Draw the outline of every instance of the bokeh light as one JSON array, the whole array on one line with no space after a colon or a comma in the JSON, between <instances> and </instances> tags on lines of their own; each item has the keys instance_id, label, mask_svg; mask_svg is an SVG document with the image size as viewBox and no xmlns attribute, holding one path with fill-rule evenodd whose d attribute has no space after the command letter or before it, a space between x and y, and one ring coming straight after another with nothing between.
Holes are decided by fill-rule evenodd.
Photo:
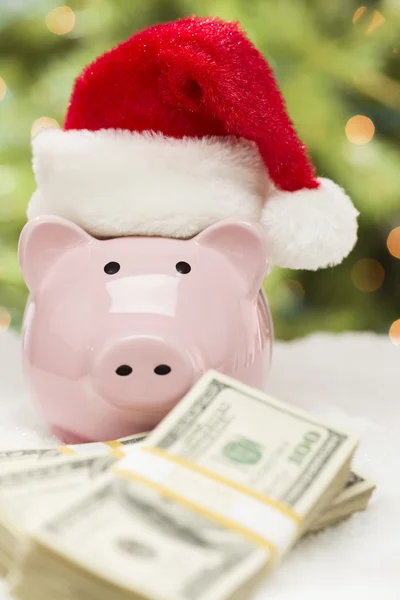
<instances>
[{"instance_id":1,"label":"bokeh light","mask_svg":"<svg viewBox=\"0 0 400 600\"><path fill-rule=\"evenodd\" d=\"M7 86L3 78L0 77L0 102L3 100L6 94L7 90Z\"/></svg>"},{"instance_id":2,"label":"bokeh light","mask_svg":"<svg viewBox=\"0 0 400 600\"><path fill-rule=\"evenodd\" d=\"M398 345L400 345L400 319L399 319L395 321L394 321L391 326L389 332L389 336L393 344Z\"/></svg>"},{"instance_id":3,"label":"bokeh light","mask_svg":"<svg viewBox=\"0 0 400 600\"><path fill-rule=\"evenodd\" d=\"M4 307L0 306L0 333L6 332L9 327L11 322L11 317L9 311Z\"/></svg>"},{"instance_id":4,"label":"bokeh light","mask_svg":"<svg viewBox=\"0 0 400 600\"><path fill-rule=\"evenodd\" d=\"M51 11L45 18L45 22L50 32L51 32L57 35L64 35L70 32L74 28L75 24L75 15L73 11L70 7L66 6L60 6Z\"/></svg>"},{"instance_id":5,"label":"bokeh light","mask_svg":"<svg viewBox=\"0 0 400 600\"><path fill-rule=\"evenodd\" d=\"M303 285L297 280L292 280L290 279L285 282L291 293L293 297L300 301L302 301L304 298L305 293Z\"/></svg>"},{"instance_id":6,"label":"bokeh light","mask_svg":"<svg viewBox=\"0 0 400 600\"><path fill-rule=\"evenodd\" d=\"M288 11L282 10L282 3L259 0L251 4L253 17L249 19L247 3L224 0L217 11L222 18L239 20L248 31L249 36L264 52L266 35L273 43L273 66L279 75L298 70L298 56L287 48L303 48L304 55L319 58L307 61L304 77L283 79L282 93L295 121L299 126L319 168L348 190L362 215L357 249L340 268L309 272L274 269L265 282L278 339L295 339L322 327L328 330L370 330L384 332L387 344L392 346L388 334L391 323L400 317L400 304L397 295L396 269L400 266L400 259L393 256L393 245L387 243L390 232L400 224L396 213L400 180L400 132L395 122L400 99L400 72L395 63L399 57L398 19L392 9L400 0L361 4L362 0L352 3L286 2L291 6L289 30L287 26ZM0 164L0 264L0 302L11 314L11 328L20 329L27 291L23 284L16 254L18 235L25 222L25 207L34 186L29 145L31 128L35 140L62 135L62 129L42 129L46 127L63 127L63 116L74 79L89 62L139 29L190 14L194 11L185 0L163 0L140 3L104 0L65 1L61 0L0 0L2 38L11 59L0 64L0 143L3 149ZM352 282L351 269L362 258L376 259L384 269L383 286L370 293L361 291ZM314 132L307 124L311 119L308 110L310 95L314 97L314 120L321 124L321 132ZM358 119L350 120L348 139L345 129L348 119L361 116L361 132L352 130ZM319 310L328 298L329 312ZM339 90L334 94L320 92L329 89ZM375 10L387 19L380 25L381 19ZM366 136L363 124L372 131ZM287 34L278 36L279 29L284 29ZM304 37L304 22L308 33Z\"/></svg>"},{"instance_id":7,"label":"bokeh light","mask_svg":"<svg viewBox=\"0 0 400 600\"><path fill-rule=\"evenodd\" d=\"M368 143L373 138L375 131L375 127L371 119L365 116L361 115L355 115L349 119L346 125L345 130L346 136L349 141L354 144L361 145Z\"/></svg>"},{"instance_id":8,"label":"bokeh light","mask_svg":"<svg viewBox=\"0 0 400 600\"><path fill-rule=\"evenodd\" d=\"M281 282L281 285L278 286L278 292L275 300L279 311L282 313L292 312L298 310L303 302L305 294L304 288L300 281L293 279L288 279Z\"/></svg>"},{"instance_id":9,"label":"bokeh light","mask_svg":"<svg viewBox=\"0 0 400 600\"><path fill-rule=\"evenodd\" d=\"M364 292L372 292L380 288L384 280L385 272L381 264L377 261L373 259L361 259L356 262L351 272L351 278L352 282L357 289Z\"/></svg>"},{"instance_id":10,"label":"bokeh light","mask_svg":"<svg viewBox=\"0 0 400 600\"><path fill-rule=\"evenodd\" d=\"M58 122L53 118L49 117L41 117L37 119L36 119L33 124L31 130L31 136L34 137L37 133L43 129L48 128L60 128L60 126Z\"/></svg>"},{"instance_id":11,"label":"bokeh light","mask_svg":"<svg viewBox=\"0 0 400 600\"><path fill-rule=\"evenodd\" d=\"M395 228L389 233L387 240L387 247L391 255L395 257L400 259L400 226L399 226Z\"/></svg>"},{"instance_id":12,"label":"bokeh light","mask_svg":"<svg viewBox=\"0 0 400 600\"><path fill-rule=\"evenodd\" d=\"M381 13L375 10L373 14L370 22L366 31L366 34L369 35L385 22L385 19Z\"/></svg>"},{"instance_id":13,"label":"bokeh light","mask_svg":"<svg viewBox=\"0 0 400 600\"><path fill-rule=\"evenodd\" d=\"M353 24L366 12L367 8L366 6L360 6L355 12L352 20Z\"/></svg>"}]
</instances>

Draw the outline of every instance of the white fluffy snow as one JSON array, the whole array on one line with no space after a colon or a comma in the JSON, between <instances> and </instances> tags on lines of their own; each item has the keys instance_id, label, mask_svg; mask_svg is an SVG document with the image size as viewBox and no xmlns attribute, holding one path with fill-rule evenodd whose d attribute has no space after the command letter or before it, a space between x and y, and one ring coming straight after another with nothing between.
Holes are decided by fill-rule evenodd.
<instances>
[{"instance_id":1,"label":"white fluffy snow","mask_svg":"<svg viewBox=\"0 0 400 600\"><path fill-rule=\"evenodd\" d=\"M364 333L338 335L319 334L289 343L276 343L273 368L268 387L269 393L283 400L289 401L329 419L335 424L358 433L362 439L355 463L357 467L377 481L378 486L368 511L354 516L351 520L325 532L302 541L286 560L277 573L270 578L256 596L256 600L374 600L400 600L400 346L394 346L387 337ZM23 382L19 365L20 346L18 337L9 332L0 334L0 447L27 447L54 444L30 403ZM0 589L0 600L8 600L7 594Z\"/></svg>"}]
</instances>

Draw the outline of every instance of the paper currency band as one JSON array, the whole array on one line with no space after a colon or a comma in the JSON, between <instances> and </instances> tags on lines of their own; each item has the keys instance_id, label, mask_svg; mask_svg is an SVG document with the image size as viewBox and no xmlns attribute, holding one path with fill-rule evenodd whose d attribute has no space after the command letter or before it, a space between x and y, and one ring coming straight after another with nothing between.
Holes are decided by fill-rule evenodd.
<instances>
[{"instance_id":1,"label":"paper currency band","mask_svg":"<svg viewBox=\"0 0 400 600\"><path fill-rule=\"evenodd\" d=\"M280 556L288 549L298 536L300 530L301 518L288 506L222 477L218 474L157 448L149 447L141 447L130 453L115 469L119 475L135 479L156 489L162 494L172 498L198 512L236 530L269 550L271 558Z\"/></svg>"},{"instance_id":2,"label":"paper currency band","mask_svg":"<svg viewBox=\"0 0 400 600\"><path fill-rule=\"evenodd\" d=\"M56 447L56 451L57 450L62 453L68 455L76 455L77 453L73 448L67 445L64 445Z\"/></svg>"},{"instance_id":3,"label":"paper currency band","mask_svg":"<svg viewBox=\"0 0 400 600\"><path fill-rule=\"evenodd\" d=\"M130 447L132 443L140 443L150 432L142 432L125 438L121 438L121 440L114 440L103 442L97 442L69 445L64 445L56 447L56 450L64 454L71 455L102 453L109 453L118 458L125 457L126 454L124 450L125 446Z\"/></svg>"},{"instance_id":4,"label":"paper currency band","mask_svg":"<svg viewBox=\"0 0 400 600\"><path fill-rule=\"evenodd\" d=\"M118 458L122 458L126 456L126 454L123 450L124 445L117 441L110 441L105 443L110 449L111 447L111 454L117 457Z\"/></svg>"},{"instance_id":5,"label":"paper currency band","mask_svg":"<svg viewBox=\"0 0 400 600\"><path fill-rule=\"evenodd\" d=\"M202 474L215 481L218 481L229 487L258 500L268 505L281 512L300 524L302 520L300 516L289 506L286 504L268 497L267 496L231 480L228 479L215 472L191 462L179 456L174 455L156 447L144 446L141 451L157 455L165 459L180 465L192 471Z\"/></svg>"},{"instance_id":6,"label":"paper currency band","mask_svg":"<svg viewBox=\"0 0 400 600\"><path fill-rule=\"evenodd\" d=\"M110 441L108 442L100 442L83 444L58 446L56 449L60 452L67 455L77 455L98 453L111 454L118 458L122 458L126 456L125 452L121 449L125 446L117 441Z\"/></svg>"},{"instance_id":7,"label":"paper currency band","mask_svg":"<svg viewBox=\"0 0 400 600\"><path fill-rule=\"evenodd\" d=\"M279 553L277 547L269 540L240 525L235 521L227 518L216 512L210 510L198 503L192 502L180 495L146 477L137 474L123 469L117 468L115 471L117 475L133 480L137 481L154 489L162 495L168 498L172 499L185 506L197 513L216 522L221 525L237 532L258 545L263 547L268 551L269 557L267 567L268 570L272 570L277 562Z\"/></svg>"}]
</instances>

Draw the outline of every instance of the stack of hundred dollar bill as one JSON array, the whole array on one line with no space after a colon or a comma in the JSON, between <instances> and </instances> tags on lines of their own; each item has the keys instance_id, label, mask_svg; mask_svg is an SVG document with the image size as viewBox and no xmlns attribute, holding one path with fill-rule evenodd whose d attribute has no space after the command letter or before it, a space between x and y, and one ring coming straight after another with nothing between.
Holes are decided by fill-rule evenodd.
<instances>
[{"instance_id":1,"label":"stack of hundred dollar bill","mask_svg":"<svg viewBox=\"0 0 400 600\"><path fill-rule=\"evenodd\" d=\"M291 405L279 401L215 372L208 372L154 431L113 442L77 445L49 449L0 452L0 566L15 596L23 600L239 600L249 598L253 590L305 532L321 530L366 507L375 485L351 470L351 461L357 445L356 438Z\"/></svg>"}]
</instances>

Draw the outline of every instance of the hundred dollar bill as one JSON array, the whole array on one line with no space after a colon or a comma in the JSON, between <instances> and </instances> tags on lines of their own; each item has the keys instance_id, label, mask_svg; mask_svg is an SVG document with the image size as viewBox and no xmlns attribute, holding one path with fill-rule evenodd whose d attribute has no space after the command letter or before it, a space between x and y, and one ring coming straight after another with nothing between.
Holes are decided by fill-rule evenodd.
<instances>
[{"instance_id":1,"label":"hundred dollar bill","mask_svg":"<svg viewBox=\"0 0 400 600\"><path fill-rule=\"evenodd\" d=\"M51 600L63 590L63 598L70 600L100 599L109 600L220 600L248 598L251 590L269 567L285 554L312 521L343 487L349 475L351 458L358 442L355 438L305 412L214 372L208 372L143 443L133 448L107 473L66 506L53 514L29 535L19 564L20 570L13 578L13 592L22 600Z\"/></svg>"},{"instance_id":2,"label":"hundred dollar bill","mask_svg":"<svg viewBox=\"0 0 400 600\"><path fill-rule=\"evenodd\" d=\"M5 575L9 570L16 555L18 544L29 526L42 519L48 512L58 507L67 500L73 498L79 490L96 476L106 470L119 459L111 454L94 456L63 456L56 461L52 459L44 460L32 464L24 462L14 465L14 469L0 475L0 574ZM356 511L365 510L375 485L369 480L352 471L344 489L311 525L309 532L315 532L334 524L348 517Z\"/></svg>"},{"instance_id":3,"label":"hundred dollar bill","mask_svg":"<svg viewBox=\"0 0 400 600\"><path fill-rule=\"evenodd\" d=\"M145 439L149 432L143 432L117 440L102 442L87 443L72 445L62 445L51 448L35 448L0 450L0 473L4 472L5 469L12 468L21 462L33 464L38 461L54 458L60 458L66 455L101 454L109 453L112 451L116 454L125 447L139 443Z\"/></svg>"},{"instance_id":4,"label":"hundred dollar bill","mask_svg":"<svg viewBox=\"0 0 400 600\"><path fill-rule=\"evenodd\" d=\"M50 511L55 509L67 500L74 498L79 490L96 476L114 465L118 458L112 454L93 456L66 456L56 460L50 459L30 464L25 462L14 465L14 469L0 475L0 574L5 575L11 567L17 552L18 545L28 527L39 521ZM371 481L352 471L344 489L311 525L309 532L316 532L340 521L357 511L364 510L375 486Z\"/></svg>"},{"instance_id":5,"label":"hundred dollar bill","mask_svg":"<svg viewBox=\"0 0 400 600\"><path fill-rule=\"evenodd\" d=\"M370 498L377 485L369 478L352 471L344 489L339 494L332 502L316 519L309 528L309 532L316 532L336 524L341 521L347 518L356 512L362 511L366 509Z\"/></svg>"},{"instance_id":6,"label":"hundred dollar bill","mask_svg":"<svg viewBox=\"0 0 400 600\"><path fill-rule=\"evenodd\" d=\"M5 576L11 567L16 555L18 544L26 529L35 523L44 519L51 511L56 509L75 497L78 490L82 490L96 478L110 468L118 459L114 454L105 455L63 456L57 460L50 459L31 464L23 462L14 467L14 469L0 475L0 575Z\"/></svg>"}]
</instances>

